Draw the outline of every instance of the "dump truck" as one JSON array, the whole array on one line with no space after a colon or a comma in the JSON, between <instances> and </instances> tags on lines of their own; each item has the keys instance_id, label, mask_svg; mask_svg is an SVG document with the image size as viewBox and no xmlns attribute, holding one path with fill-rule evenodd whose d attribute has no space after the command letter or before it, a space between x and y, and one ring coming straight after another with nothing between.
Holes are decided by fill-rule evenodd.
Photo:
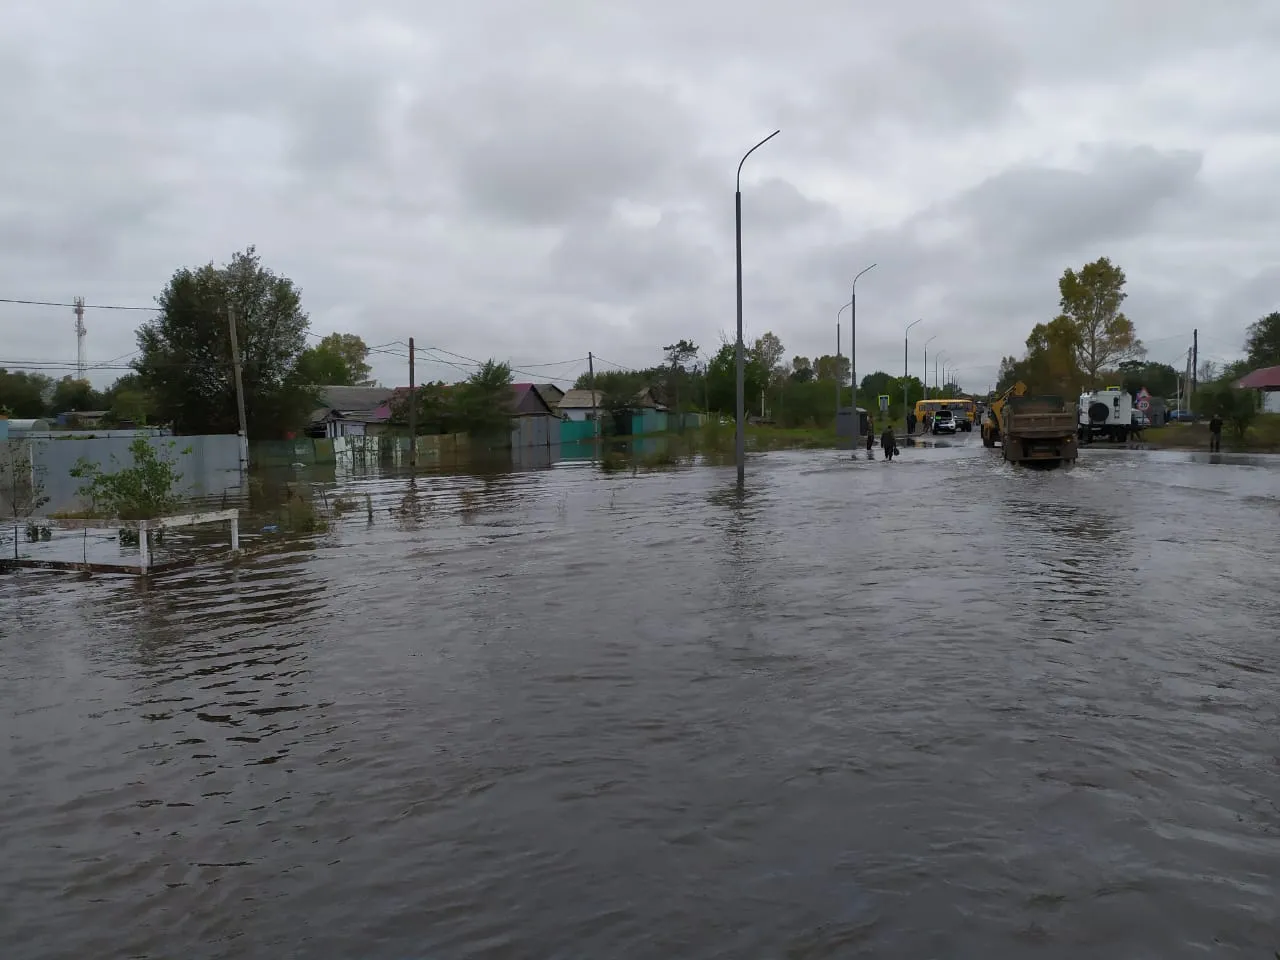
<instances>
[{"instance_id":1,"label":"dump truck","mask_svg":"<svg viewBox=\"0 0 1280 960\"><path fill-rule=\"evenodd\" d=\"M1078 454L1076 413L1060 396L1028 396L1026 385L1020 382L1013 385L991 404L981 428L984 446L993 447L999 442L1005 461L1051 465L1075 461Z\"/></svg>"}]
</instances>

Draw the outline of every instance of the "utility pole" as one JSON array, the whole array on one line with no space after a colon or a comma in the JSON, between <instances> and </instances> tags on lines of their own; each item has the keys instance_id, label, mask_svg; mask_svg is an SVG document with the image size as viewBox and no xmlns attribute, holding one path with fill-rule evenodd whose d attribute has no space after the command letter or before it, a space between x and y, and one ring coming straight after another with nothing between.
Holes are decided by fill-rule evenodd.
<instances>
[{"instance_id":1,"label":"utility pole","mask_svg":"<svg viewBox=\"0 0 1280 960\"><path fill-rule=\"evenodd\" d=\"M834 380L835 384L836 422L838 427L838 418L840 407L840 398L842 383L842 379L839 374L840 344L840 328L839 315L838 313L836 326L837 332L837 350L835 360Z\"/></svg>"},{"instance_id":2,"label":"utility pole","mask_svg":"<svg viewBox=\"0 0 1280 960\"><path fill-rule=\"evenodd\" d=\"M594 374L594 370L593 353L589 351L588 359L589 363L589 387L591 399L591 416L593 424L593 460L595 443L600 439L600 429L597 408Z\"/></svg>"},{"instance_id":3,"label":"utility pole","mask_svg":"<svg viewBox=\"0 0 1280 960\"><path fill-rule=\"evenodd\" d=\"M923 321L919 319L909 324L908 324L904 333L904 362L903 395L904 403L903 407L904 421L904 430L908 422L907 415L909 398L908 391L908 371L909 367L908 350L909 330L915 325Z\"/></svg>"},{"instance_id":4,"label":"utility pole","mask_svg":"<svg viewBox=\"0 0 1280 960\"><path fill-rule=\"evenodd\" d=\"M1193 331L1192 364L1192 376L1191 387L1192 403L1194 403L1194 396L1198 386L1198 328Z\"/></svg>"},{"instance_id":5,"label":"utility pole","mask_svg":"<svg viewBox=\"0 0 1280 960\"><path fill-rule=\"evenodd\" d=\"M927 401L929 398L929 393L927 373L928 369L927 358L927 347L938 335L934 335L927 340L924 346L923 357L922 377L923 397Z\"/></svg>"},{"instance_id":6,"label":"utility pole","mask_svg":"<svg viewBox=\"0 0 1280 960\"><path fill-rule=\"evenodd\" d=\"M242 474L248 470L247 422L242 375L242 369L234 309L229 303L226 310L228 322L239 423L239 437L241 468Z\"/></svg>"},{"instance_id":7,"label":"utility pole","mask_svg":"<svg viewBox=\"0 0 1280 960\"><path fill-rule=\"evenodd\" d=\"M77 380L84 380L86 375L86 362L85 339L87 331L83 321L85 309L83 297L78 296L74 298L74 312L76 316L75 329L77 341Z\"/></svg>"},{"instance_id":8,"label":"utility pole","mask_svg":"<svg viewBox=\"0 0 1280 960\"><path fill-rule=\"evenodd\" d=\"M680 413L679 390L679 373L675 357L673 357L672 364L672 380L674 399L674 404L677 423L677 433L683 433L683 420Z\"/></svg>"},{"instance_id":9,"label":"utility pole","mask_svg":"<svg viewBox=\"0 0 1280 960\"><path fill-rule=\"evenodd\" d=\"M408 418L410 438L409 447L409 464L411 469L416 469L416 449L417 409L415 383L415 342L412 336L408 340L409 357L409 375Z\"/></svg>"},{"instance_id":10,"label":"utility pole","mask_svg":"<svg viewBox=\"0 0 1280 960\"><path fill-rule=\"evenodd\" d=\"M742 225L742 215L740 181L741 169L747 158L757 149L782 131L776 130L745 153L739 164L736 177L735 206L736 272L737 315L735 353L735 453L738 491L742 492L745 482L745 422L746 418L745 383L745 349L743 341L743 310Z\"/></svg>"},{"instance_id":11,"label":"utility pole","mask_svg":"<svg viewBox=\"0 0 1280 960\"><path fill-rule=\"evenodd\" d=\"M872 263L854 276L851 285L851 298L850 302L851 320L850 352L851 366L851 406L853 421L853 441L851 446L855 452L859 449L859 439L861 435L861 422L856 401L858 388L858 384L856 376L856 284L858 279L878 264Z\"/></svg>"}]
</instances>

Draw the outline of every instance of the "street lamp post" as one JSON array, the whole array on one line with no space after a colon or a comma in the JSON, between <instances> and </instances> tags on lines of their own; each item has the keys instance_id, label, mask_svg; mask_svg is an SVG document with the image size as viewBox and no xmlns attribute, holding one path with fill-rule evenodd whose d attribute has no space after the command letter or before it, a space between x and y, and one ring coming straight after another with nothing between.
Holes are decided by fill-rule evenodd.
<instances>
[{"instance_id":1,"label":"street lamp post","mask_svg":"<svg viewBox=\"0 0 1280 960\"><path fill-rule=\"evenodd\" d=\"M923 356L922 381L925 400L929 398L927 375L928 366L927 363L927 347L938 335L934 335L925 342Z\"/></svg>"},{"instance_id":2,"label":"street lamp post","mask_svg":"<svg viewBox=\"0 0 1280 960\"><path fill-rule=\"evenodd\" d=\"M837 426L840 406L840 397L842 385L842 381L838 374L838 362L840 358L840 318L844 311L851 307L853 303L845 303L837 313L836 329L837 335L837 350L835 358L836 363L835 380L835 405L836 420Z\"/></svg>"},{"instance_id":3,"label":"street lamp post","mask_svg":"<svg viewBox=\"0 0 1280 960\"><path fill-rule=\"evenodd\" d=\"M876 266L875 262L863 269L855 275L851 284L851 330L850 343L851 365L851 385L852 389L851 404L851 411L853 423L851 448L856 452L859 448L859 444L861 423L858 415L856 398L858 389L856 374L856 286L857 280Z\"/></svg>"},{"instance_id":4,"label":"street lamp post","mask_svg":"<svg viewBox=\"0 0 1280 960\"><path fill-rule=\"evenodd\" d=\"M742 166L751 153L778 134L781 130L777 130L759 142L744 154L737 170L735 197L736 277L737 310L736 367L736 424L735 437L737 480L739 491L743 488L745 480L745 364L743 336L742 253L742 215L740 181Z\"/></svg>"},{"instance_id":5,"label":"street lamp post","mask_svg":"<svg viewBox=\"0 0 1280 960\"><path fill-rule=\"evenodd\" d=\"M908 394L908 349L909 331L915 325L922 322L922 318L907 325L904 334L904 367L903 388L904 404L903 408L904 418L904 428L910 424L907 418L907 412L909 399Z\"/></svg>"},{"instance_id":6,"label":"street lamp post","mask_svg":"<svg viewBox=\"0 0 1280 960\"><path fill-rule=\"evenodd\" d=\"M947 356L946 351L939 351L935 356L935 392L940 394L940 386L938 376L939 361L942 357Z\"/></svg>"}]
</instances>

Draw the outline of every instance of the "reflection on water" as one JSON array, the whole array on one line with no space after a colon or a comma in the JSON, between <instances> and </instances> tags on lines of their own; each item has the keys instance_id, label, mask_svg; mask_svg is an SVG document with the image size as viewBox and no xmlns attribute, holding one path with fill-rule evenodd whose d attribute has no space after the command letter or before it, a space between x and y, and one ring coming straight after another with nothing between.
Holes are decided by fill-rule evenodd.
<instances>
[{"instance_id":1,"label":"reflection on water","mask_svg":"<svg viewBox=\"0 0 1280 960\"><path fill-rule=\"evenodd\" d=\"M331 491L304 474L289 481L359 504L318 534L284 538L271 554L138 581L32 573L0 578L0 802L0 919L6 960L58 957L882 956L1079 957L1268 956L1279 944L1275 633L1279 469L1126 451L1082 458L1071 471L1021 472L965 437L953 444L912 446L892 463L829 450L753 457L742 494L731 467L606 473L581 460L541 469L356 478Z\"/></svg>"}]
</instances>

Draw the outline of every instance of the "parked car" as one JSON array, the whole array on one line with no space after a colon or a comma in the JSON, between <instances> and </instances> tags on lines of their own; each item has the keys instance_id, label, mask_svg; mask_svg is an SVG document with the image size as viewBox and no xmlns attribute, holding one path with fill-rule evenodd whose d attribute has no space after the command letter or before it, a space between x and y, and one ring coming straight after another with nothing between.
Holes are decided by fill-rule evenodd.
<instances>
[{"instance_id":1,"label":"parked car","mask_svg":"<svg viewBox=\"0 0 1280 960\"><path fill-rule=\"evenodd\" d=\"M937 412L934 417L932 425L932 432L935 436L940 433L946 433L955 434L957 431L957 422L954 415L951 411L943 410Z\"/></svg>"},{"instance_id":2,"label":"parked car","mask_svg":"<svg viewBox=\"0 0 1280 960\"><path fill-rule=\"evenodd\" d=\"M1193 411L1176 409L1169 412L1167 419L1168 421L1185 422L1193 422L1195 418Z\"/></svg>"}]
</instances>

